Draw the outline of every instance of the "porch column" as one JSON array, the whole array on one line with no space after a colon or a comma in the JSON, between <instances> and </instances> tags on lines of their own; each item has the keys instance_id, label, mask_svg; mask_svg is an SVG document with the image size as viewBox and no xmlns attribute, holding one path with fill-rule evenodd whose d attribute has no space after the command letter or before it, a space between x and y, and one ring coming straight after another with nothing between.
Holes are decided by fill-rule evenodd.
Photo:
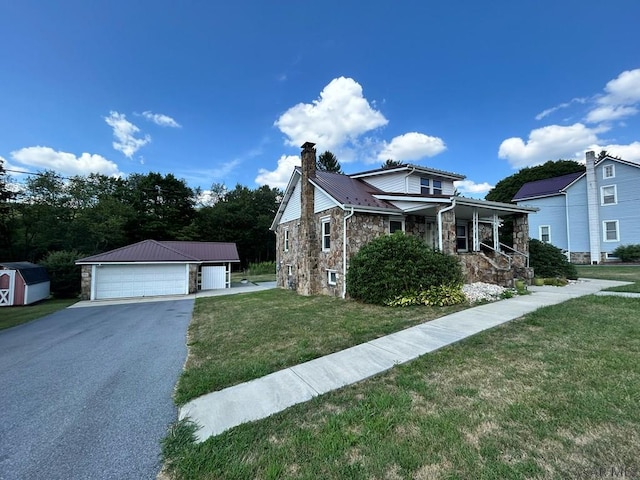
<instances>
[{"instance_id":1,"label":"porch column","mask_svg":"<svg viewBox=\"0 0 640 480\"><path fill-rule=\"evenodd\" d=\"M514 215L513 226L513 247L515 250L528 256L529 252L529 237L528 214L520 214L515 216ZM525 262L524 257L517 255L514 257L514 261L521 262L521 266L525 266Z\"/></svg>"},{"instance_id":2,"label":"porch column","mask_svg":"<svg viewBox=\"0 0 640 480\"><path fill-rule=\"evenodd\" d=\"M498 215L494 213L492 219L493 246L495 251L500 251L499 232L499 219Z\"/></svg>"},{"instance_id":3,"label":"porch column","mask_svg":"<svg viewBox=\"0 0 640 480\"><path fill-rule=\"evenodd\" d=\"M453 209L443 212L441 216L442 227L441 231L442 253L449 254L456 254L456 217Z\"/></svg>"},{"instance_id":4,"label":"porch column","mask_svg":"<svg viewBox=\"0 0 640 480\"><path fill-rule=\"evenodd\" d=\"M478 212L477 208L474 207L473 211L472 224L472 228L473 250L475 252L480 251L479 229Z\"/></svg>"}]
</instances>

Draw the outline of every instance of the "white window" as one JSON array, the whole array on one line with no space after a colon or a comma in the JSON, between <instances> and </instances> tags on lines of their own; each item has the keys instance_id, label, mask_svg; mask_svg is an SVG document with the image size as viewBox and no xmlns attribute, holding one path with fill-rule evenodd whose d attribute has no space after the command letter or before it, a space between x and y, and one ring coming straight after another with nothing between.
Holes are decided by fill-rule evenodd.
<instances>
[{"instance_id":1,"label":"white window","mask_svg":"<svg viewBox=\"0 0 640 480\"><path fill-rule=\"evenodd\" d=\"M405 222L404 218L400 217L391 217L389 223L389 233L392 234L398 231L404 232L405 230Z\"/></svg>"},{"instance_id":2,"label":"white window","mask_svg":"<svg viewBox=\"0 0 640 480\"><path fill-rule=\"evenodd\" d=\"M292 265L287 265L287 274L289 277L293 275L293 272Z\"/></svg>"},{"instance_id":3,"label":"white window","mask_svg":"<svg viewBox=\"0 0 640 480\"><path fill-rule=\"evenodd\" d=\"M615 184L614 185L606 186L601 187L601 204L606 205L617 204L617 193Z\"/></svg>"},{"instance_id":4,"label":"white window","mask_svg":"<svg viewBox=\"0 0 640 480\"><path fill-rule=\"evenodd\" d=\"M548 225L542 225L540 226L539 227L539 239L541 242L548 243L551 241L550 236L550 226Z\"/></svg>"},{"instance_id":5,"label":"white window","mask_svg":"<svg viewBox=\"0 0 640 480\"><path fill-rule=\"evenodd\" d=\"M429 195L430 193L430 183L428 178L420 178L420 182L421 192L419 192L423 195Z\"/></svg>"},{"instance_id":6,"label":"white window","mask_svg":"<svg viewBox=\"0 0 640 480\"><path fill-rule=\"evenodd\" d=\"M284 233L284 251L287 252L289 251L289 229L287 228L285 228Z\"/></svg>"},{"instance_id":7,"label":"white window","mask_svg":"<svg viewBox=\"0 0 640 480\"><path fill-rule=\"evenodd\" d=\"M328 280L328 284L331 285L336 285L337 283L337 272L334 270L328 270L327 272Z\"/></svg>"},{"instance_id":8,"label":"white window","mask_svg":"<svg viewBox=\"0 0 640 480\"><path fill-rule=\"evenodd\" d=\"M442 195L442 181L438 180L433 180L433 192L431 192L435 195Z\"/></svg>"},{"instance_id":9,"label":"white window","mask_svg":"<svg viewBox=\"0 0 640 480\"><path fill-rule=\"evenodd\" d=\"M603 221L603 242L615 242L619 241L619 227L617 219L612 221Z\"/></svg>"},{"instance_id":10,"label":"white window","mask_svg":"<svg viewBox=\"0 0 640 480\"><path fill-rule=\"evenodd\" d=\"M456 230L456 244L458 252L464 252L468 251L467 227L466 225L457 225Z\"/></svg>"},{"instance_id":11,"label":"white window","mask_svg":"<svg viewBox=\"0 0 640 480\"><path fill-rule=\"evenodd\" d=\"M604 179L613 178L615 177L615 172L614 165L612 164L608 164L603 166L603 177Z\"/></svg>"},{"instance_id":12,"label":"white window","mask_svg":"<svg viewBox=\"0 0 640 480\"><path fill-rule=\"evenodd\" d=\"M331 246L331 235L330 218L326 217L321 219L322 251L329 251Z\"/></svg>"}]
</instances>

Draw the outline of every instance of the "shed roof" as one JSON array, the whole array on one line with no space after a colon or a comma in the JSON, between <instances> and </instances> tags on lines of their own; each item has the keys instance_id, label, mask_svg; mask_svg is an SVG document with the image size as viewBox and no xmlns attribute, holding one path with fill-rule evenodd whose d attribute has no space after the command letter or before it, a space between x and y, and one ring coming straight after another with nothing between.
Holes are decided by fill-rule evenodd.
<instances>
[{"instance_id":1,"label":"shed roof","mask_svg":"<svg viewBox=\"0 0 640 480\"><path fill-rule=\"evenodd\" d=\"M557 195L565 188L581 176L584 175L584 172L576 172L546 179L535 181L525 183L519 190L513 198L512 201L517 201L526 199Z\"/></svg>"},{"instance_id":2,"label":"shed roof","mask_svg":"<svg viewBox=\"0 0 640 480\"><path fill-rule=\"evenodd\" d=\"M32 285L49 281L49 277L46 269L42 266L24 261L26 262L6 262L0 263L0 269L11 270L17 270L27 285Z\"/></svg>"},{"instance_id":3,"label":"shed roof","mask_svg":"<svg viewBox=\"0 0 640 480\"><path fill-rule=\"evenodd\" d=\"M103 253L80 259L76 263L81 264L104 263L153 262L179 262L192 263L215 262L227 262L236 263L240 261L235 243L219 242L201 242L167 241L144 240L140 242Z\"/></svg>"}]
</instances>

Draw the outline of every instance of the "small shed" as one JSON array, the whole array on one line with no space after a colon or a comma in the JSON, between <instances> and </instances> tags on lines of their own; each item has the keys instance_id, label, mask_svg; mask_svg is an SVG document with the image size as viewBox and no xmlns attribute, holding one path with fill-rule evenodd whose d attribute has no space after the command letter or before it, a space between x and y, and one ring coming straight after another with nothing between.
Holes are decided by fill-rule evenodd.
<instances>
[{"instance_id":1,"label":"small shed","mask_svg":"<svg viewBox=\"0 0 640 480\"><path fill-rule=\"evenodd\" d=\"M28 305L44 299L48 298L50 293L50 280L45 268L39 265L28 262L4 262L0 264L0 307L7 306Z\"/></svg>"},{"instance_id":2,"label":"small shed","mask_svg":"<svg viewBox=\"0 0 640 480\"><path fill-rule=\"evenodd\" d=\"M240 262L235 243L144 240L140 242L107 252L78 260L76 264L82 266L82 299L91 300L190 294L202 290L230 288L231 265Z\"/></svg>"}]
</instances>

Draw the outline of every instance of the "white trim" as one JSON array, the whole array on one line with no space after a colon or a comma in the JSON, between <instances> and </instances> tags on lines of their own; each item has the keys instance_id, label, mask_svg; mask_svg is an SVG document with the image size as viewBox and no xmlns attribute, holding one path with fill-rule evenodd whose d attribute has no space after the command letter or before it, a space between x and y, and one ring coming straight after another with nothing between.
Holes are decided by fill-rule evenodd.
<instances>
[{"instance_id":1,"label":"white trim","mask_svg":"<svg viewBox=\"0 0 640 480\"><path fill-rule=\"evenodd\" d=\"M603 222L602 220L603 242L611 243L614 242L618 242L620 241L619 222L618 220L604 220ZM616 228L615 227L616 238L614 239L607 239L607 223L614 223Z\"/></svg>"},{"instance_id":2,"label":"white trim","mask_svg":"<svg viewBox=\"0 0 640 480\"><path fill-rule=\"evenodd\" d=\"M465 223L456 223L456 251L459 252L465 253L469 251L468 225ZM464 238L466 246L466 248L462 249L458 248L458 239L461 239ZM464 228L464 237L458 235L458 228Z\"/></svg>"},{"instance_id":3,"label":"white trim","mask_svg":"<svg viewBox=\"0 0 640 480\"><path fill-rule=\"evenodd\" d=\"M320 217L321 233L321 248L323 252L327 252L331 250L331 220L330 216ZM325 234L325 225L329 225L329 235ZM325 237L328 237L329 243L328 247L325 246Z\"/></svg>"},{"instance_id":4,"label":"white trim","mask_svg":"<svg viewBox=\"0 0 640 480\"><path fill-rule=\"evenodd\" d=\"M603 177L601 178L606 179L615 178L615 165L611 163L607 164L602 166ZM606 175L606 171L608 168L612 168L611 169L612 174L608 176Z\"/></svg>"},{"instance_id":5,"label":"white trim","mask_svg":"<svg viewBox=\"0 0 640 480\"><path fill-rule=\"evenodd\" d=\"M284 227L283 238L283 248L284 252L288 252L289 250L290 235L289 234L289 227L287 226L288 227Z\"/></svg>"},{"instance_id":6,"label":"white trim","mask_svg":"<svg viewBox=\"0 0 640 480\"><path fill-rule=\"evenodd\" d=\"M401 230L404 234L406 232L405 227L405 218L400 216L390 216L389 219L389 224L388 233L391 234L391 222L399 222L401 225Z\"/></svg>"},{"instance_id":7,"label":"white trim","mask_svg":"<svg viewBox=\"0 0 640 480\"><path fill-rule=\"evenodd\" d=\"M614 183L613 185L609 185L601 186L600 189L600 198L601 206L617 205L617 187ZM611 202L605 203L605 196L604 189L608 189L606 188L613 188L613 202Z\"/></svg>"},{"instance_id":8,"label":"white trim","mask_svg":"<svg viewBox=\"0 0 640 480\"><path fill-rule=\"evenodd\" d=\"M338 274L336 270L327 270L327 282L329 286L333 286L337 285ZM334 277L332 281L332 276Z\"/></svg>"},{"instance_id":9,"label":"white trim","mask_svg":"<svg viewBox=\"0 0 640 480\"><path fill-rule=\"evenodd\" d=\"M293 265L291 264L286 264L287 268L287 277L289 277L293 276Z\"/></svg>"},{"instance_id":10,"label":"white trim","mask_svg":"<svg viewBox=\"0 0 640 480\"><path fill-rule=\"evenodd\" d=\"M343 271L342 294L342 298L346 298L346 286L347 264L347 220L354 215L354 210L352 206L350 213L343 217L343 223L343 265L342 263Z\"/></svg>"},{"instance_id":11,"label":"white trim","mask_svg":"<svg viewBox=\"0 0 640 480\"><path fill-rule=\"evenodd\" d=\"M551 226L549 225L539 225L538 230L538 238L541 242L546 243L551 243ZM547 240L543 240L543 228L544 228L548 229L546 234L549 238Z\"/></svg>"}]
</instances>

